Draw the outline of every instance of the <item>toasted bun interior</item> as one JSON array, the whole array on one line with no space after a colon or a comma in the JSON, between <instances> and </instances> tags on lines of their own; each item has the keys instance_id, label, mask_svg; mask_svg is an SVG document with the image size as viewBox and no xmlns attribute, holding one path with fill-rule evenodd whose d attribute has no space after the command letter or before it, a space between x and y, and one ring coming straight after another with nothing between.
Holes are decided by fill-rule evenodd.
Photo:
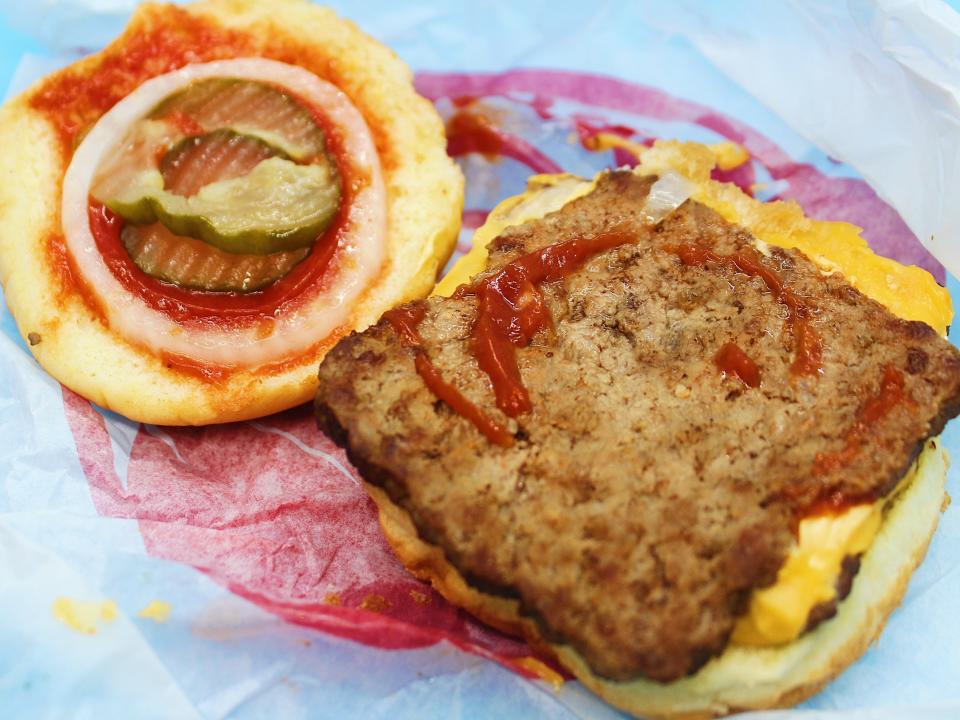
<instances>
[{"instance_id":1,"label":"toasted bun interior","mask_svg":"<svg viewBox=\"0 0 960 720\"><path fill-rule=\"evenodd\" d=\"M360 111L375 138L386 183L388 223L386 262L378 278L354 308L351 320L303 356L265 366L238 369L214 381L200 373L183 372L155 354L128 343L100 318L51 261L50 245L61 232L59 212L61 182L71 157L61 151L58 136L48 117L31 107L31 99L44 88L43 82L0 109L0 174L10 181L0 184L0 279L9 308L37 360L54 377L89 400L137 421L174 425L196 425L241 420L273 413L310 400L317 389L316 368L326 351L343 335L371 324L390 306L428 293L455 243L463 200L463 175L447 155L443 123L430 103L415 93L409 68L388 49L330 11L303 0L208 0L181 8L145 3L135 12L125 33L106 49L59 72L77 78L95 78L104 62L116 61L139 37L159 37L173 44L191 26L222 40L222 45L194 48L203 60L237 55L260 56L297 64L337 85ZM155 70L132 70L139 80L166 71L162 66Z\"/></svg>"}]
</instances>

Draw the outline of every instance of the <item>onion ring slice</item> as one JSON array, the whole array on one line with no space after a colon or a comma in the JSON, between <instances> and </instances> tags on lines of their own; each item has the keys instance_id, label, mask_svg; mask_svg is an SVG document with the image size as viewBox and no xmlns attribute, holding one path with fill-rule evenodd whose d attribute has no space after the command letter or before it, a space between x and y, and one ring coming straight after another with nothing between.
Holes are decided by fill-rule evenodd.
<instances>
[{"instance_id":1,"label":"onion ring slice","mask_svg":"<svg viewBox=\"0 0 960 720\"><path fill-rule=\"evenodd\" d=\"M386 194L379 158L367 122L342 91L302 68L263 58L242 58L186 66L149 80L104 114L77 148L64 177L61 214L66 245L84 282L101 304L111 329L130 342L159 354L165 353L223 367L252 366L281 361L306 351L349 320L353 306L376 277L385 259L387 223ZM213 77L230 77L274 83L321 111L332 127L341 135L342 146L355 168L369 179L353 193L338 240L336 273L329 273L321 287L307 289L304 301L291 311L269 315L270 331L265 332L262 323L244 327L221 325L206 320L197 323L177 322L146 304L143 299L129 292L110 271L97 247L88 218L90 186L101 162L122 140L131 124L146 116L160 101L195 80Z\"/></svg>"}]
</instances>

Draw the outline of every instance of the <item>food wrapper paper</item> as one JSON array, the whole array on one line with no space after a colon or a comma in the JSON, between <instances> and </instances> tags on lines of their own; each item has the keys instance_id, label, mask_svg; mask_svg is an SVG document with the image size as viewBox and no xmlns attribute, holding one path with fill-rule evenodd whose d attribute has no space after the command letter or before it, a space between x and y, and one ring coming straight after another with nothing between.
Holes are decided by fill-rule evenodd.
<instances>
[{"instance_id":1,"label":"food wrapper paper","mask_svg":"<svg viewBox=\"0 0 960 720\"><path fill-rule=\"evenodd\" d=\"M380 534L375 511L343 453L316 429L308 406L251 422L195 430L138 425L88 403L47 376L32 359L4 307L0 324L0 717L240 718L279 717L479 718L484 717L607 718L621 715L538 661L524 644L480 625L404 572ZM939 2L625 3L334 3L335 8L397 51L415 70L417 87L449 117L455 98L471 97L484 104L508 139L499 158L462 154L468 192L458 253L495 202L522 190L529 173L562 170L585 174L630 160L620 153L587 151L584 141L601 129L645 140L660 137L743 143L751 162L721 177L769 198L797 199L813 217L854 221L877 251L930 269L960 299L957 284L945 269L960 273L960 103L960 16ZM879 641L834 683L796 710L754 714L750 717L827 719L960 718L960 515L955 505L946 511L925 561ZM75 0L34 4L0 0L0 83L11 97L43 74L99 47L120 31L132 7L125 0ZM946 448L960 456L960 425L944 435ZM955 470L947 488L960 493Z\"/></svg>"}]
</instances>

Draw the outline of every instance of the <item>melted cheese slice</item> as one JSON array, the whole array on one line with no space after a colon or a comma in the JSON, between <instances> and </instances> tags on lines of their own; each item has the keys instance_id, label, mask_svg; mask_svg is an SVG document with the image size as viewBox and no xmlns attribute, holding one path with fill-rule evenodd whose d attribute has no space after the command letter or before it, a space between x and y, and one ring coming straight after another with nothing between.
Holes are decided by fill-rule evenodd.
<instances>
[{"instance_id":1,"label":"melted cheese slice","mask_svg":"<svg viewBox=\"0 0 960 720\"><path fill-rule=\"evenodd\" d=\"M903 319L924 321L944 336L953 314L949 293L928 272L915 266L905 266L872 252L854 224L807 219L796 202L761 202L749 196L734 184L716 182L709 178L714 167L729 171L750 158L745 148L728 142L711 146L673 141L658 141L650 148L605 132L595 137L590 149L601 150L619 147L636 154L640 161L635 172L642 175L675 171L696 185L692 197L753 234L762 252L765 244L798 249L818 264L823 272L840 271L852 285ZM813 607L833 600L844 557L861 554L870 546L881 525L884 506L889 498L851 507L841 514L809 517L800 522L797 541L772 586L754 591L746 614L737 622L731 642L738 645L767 646L788 643L802 635ZM569 174L532 176L524 193L504 200L489 215L485 224L475 232L471 251L462 257L432 291L434 295L447 296L486 267L487 245L507 228L538 219L593 191L599 177L589 181ZM900 488L908 485L914 469L901 481Z\"/></svg>"},{"instance_id":2,"label":"melted cheese slice","mask_svg":"<svg viewBox=\"0 0 960 720\"><path fill-rule=\"evenodd\" d=\"M731 640L734 644L760 646L782 644L799 637L807 625L811 609L836 598L836 584L845 556L858 556L870 546L879 529L882 519L882 502L854 506L838 515L824 515L805 518L799 525L797 546L793 548L779 572L774 585L753 592L747 613L736 624Z\"/></svg>"}]
</instances>

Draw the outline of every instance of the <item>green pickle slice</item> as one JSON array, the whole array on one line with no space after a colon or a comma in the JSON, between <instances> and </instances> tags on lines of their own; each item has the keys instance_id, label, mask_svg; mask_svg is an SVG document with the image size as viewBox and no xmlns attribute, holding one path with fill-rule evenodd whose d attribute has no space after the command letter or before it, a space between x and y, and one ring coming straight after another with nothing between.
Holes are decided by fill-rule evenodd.
<instances>
[{"instance_id":1,"label":"green pickle slice","mask_svg":"<svg viewBox=\"0 0 960 720\"><path fill-rule=\"evenodd\" d=\"M259 138L300 163L325 153L325 137L309 111L289 94L265 82L225 78L211 78L196 81L163 101L149 114L148 118L157 119L184 116L207 132L221 128L228 128L242 134Z\"/></svg>"},{"instance_id":2,"label":"green pickle slice","mask_svg":"<svg viewBox=\"0 0 960 720\"><path fill-rule=\"evenodd\" d=\"M203 135L184 138L175 144L164 156L160 162L159 169L163 177L165 189L177 195L192 196L209 183L246 175L265 159L277 156L290 159L285 153L257 138L241 134L229 129L220 129Z\"/></svg>"},{"instance_id":3,"label":"green pickle slice","mask_svg":"<svg viewBox=\"0 0 960 720\"><path fill-rule=\"evenodd\" d=\"M197 81L161 102L149 115L133 125L124 141L103 164L91 188L91 195L127 221L121 240L136 265L150 276L184 287L218 291L248 292L262 288L281 278L307 256L316 239L328 228L340 208L341 185L335 164L327 154L324 135L310 111L285 92L264 82L222 78Z\"/></svg>"},{"instance_id":4,"label":"green pickle slice","mask_svg":"<svg viewBox=\"0 0 960 720\"><path fill-rule=\"evenodd\" d=\"M156 169L140 171L132 177L126 189L117 195L103 200L108 207L129 221L144 224L158 220L174 233L199 239L226 252L260 255L307 247L327 228L337 212L340 195L339 183L329 164L299 165L283 158L273 157L261 162L247 175L214 182L203 186L194 196L186 197L164 190L162 174Z\"/></svg>"},{"instance_id":5,"label":"green pickle slice","mask_svg":"<svg viewBox=\"0 0 960 720\"><path fill-rule=\"evenodd\" d=\"M340 194L339 185L328 164L298 165L288 160L276 157L263 161L247 175L208 184L191 198L165 193L152 197L156 217L174 233L197 238L227 252L261 255L311 246L320 233L328 227L337 212Z\"/></svg>"},{"instance_id":6,"label":"green pickle slice","mask_svg":"<svg viewBox=\"0 0 960 720\"><path fill-rule=\"evenodd\" d=\"M289 273L296 265L310 254L307 248L267 255L240 255L223 252L204 242L187 237L174 235L159 222L147 225L128 224L123 229L121 239L127 251L138 268L149 275L181 287L221 292L250 292L262 289Z\"/></svg>"}]
</instances>

